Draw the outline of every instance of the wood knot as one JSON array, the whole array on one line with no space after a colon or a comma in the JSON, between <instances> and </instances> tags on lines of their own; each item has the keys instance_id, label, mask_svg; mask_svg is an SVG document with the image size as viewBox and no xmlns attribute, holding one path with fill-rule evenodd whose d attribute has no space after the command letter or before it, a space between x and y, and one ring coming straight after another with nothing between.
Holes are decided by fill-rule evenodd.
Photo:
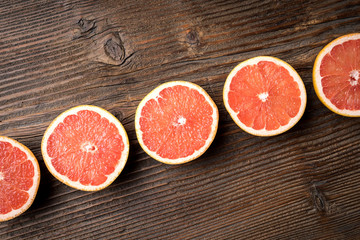
<instances>
[{"instance_id":1,"label":"wood knot","mask_svg":"<svg viewBox=\"0 0 360 240\"><path fill-rule=\"evenodd\" d=\"M185 40L188 44L197 46L201 44L200 43L199 34L194 30L188 30L186 35Z\"/></svg>"},{"instance_id":2,"label":"wood knot","mask_svg":"<svg viewBox=\"0 0 360 240\"><path fill-rule=\"evenodd\" d=\"M334 213L338 211L336 206L334 203L330 203L327 199L326 197L321 190L320 191L316 184L314 184L314 185L310 187L311 197L312 195L312 201L316 211L317 211L321 214L327 215L330 214Z\"/></svg>"},{"instance_id":3,"label":"wood knot","mask_svg":"<svg viewBox=\"0 0 360 240\"><path fill-rule=\"evenodd\" d=\"M317 210L321 212L325 212L326 208L325 207L325 199L323 195L321 193L317 192L313 194L313 198L314 204Z\"/></svg>"},{"instance_id":4,"label":"wood knot","mask_svg":"<svg viewBox=\"0 0 360 240\"><path fill-rule=\"evenodd\" d=\"M119 66L119 65L123 64L126 58L125 57L126 53L125 48L123 44L123 41L121 40L119 32L112 32L103 36L99 35L96 39L94 37L94 40L92 44L92 51L89 56L92 58L96 61L101 62L107 64Z\"/></svg>"},{"instance_id":5,"label":"wood knot","mask_svg":"<svg viewBox=\"0 0 360 240\"><path fill-rule=\"evenodd\" d=\"M121 40L119 36L118 41L117 40L113 38L108 39L104 45L104 48L106 55L113 59L113 60L118 62L122 62L125 56L125 50Z\"/></svg>"},{"instance_id":6,"label":"wood knot","mask_svg":"<svg viewBox=\"0 0 360 240\"><path fill-rule=\"evenodd\" d=\"M88 45L88 56L91 60L117 66L123 64L126 59L126 55L125 46L119 31L113 31L117 28L110 24L107 19L99 19L89 20L85 18L81 18L77 23L75 28L73 30L73 40L82 41L83 43Z\"/></svg>"},{"instance_id":7,"label":"wood knot","mask_svg":"<svg viewBox=\"0 0 360 240\"><path fill-rule=\"evenodd\" d=\"M78 39L83 37L87 38L92 36L95 35L96 29L97 28L95 20L89 20L82 18L77 22L75 29L72 29L72 38L73 40Z\"/></svg>"},{"instance_id":8,"label":"wood knot","mask_svg":"<svg viewBox=\"0 0 360 240\"><path fill-rule=\"evenodd\" d=\"M89 32L89 31L93 31L96 27L96 21L94 20L89 20L81 18L78 22L78 26L79 26L82 33Z\"/></svg>"}]
</instances>

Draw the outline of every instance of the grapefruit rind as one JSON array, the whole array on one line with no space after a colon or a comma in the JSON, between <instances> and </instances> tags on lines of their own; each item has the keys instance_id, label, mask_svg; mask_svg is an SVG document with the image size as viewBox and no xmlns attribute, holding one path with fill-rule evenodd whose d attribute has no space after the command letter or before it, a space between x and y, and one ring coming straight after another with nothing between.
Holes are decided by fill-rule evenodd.
<instances>
[{"instance_id":1,"label":"grapefruit rind","mask_svg":"<svg viewBox=\"0 0 360 240\"><path fill-rule=\"evenodd\" d=\"M32 204L36 196L39 187L40 179L40 168L37 160L33 153L26 146L15 140L8 137L2 136L0 136L0 141L5 142L12 144L12 146L19 148L20 150L26 154L28 160L29 160L33 163L34 169L33 186L27 191L29 194L29 198L27 202L20 208L12 211L6 214L0 214L0 222L9 220L14 218L25 212Z\"/></svg>"},{"instance_id":2,"label":"grapefruit rind","mask_svg":"<svg viewBox=\"0 0 360 240\"><path fill-rule=\"evenodd\" d=\"M86 191L97 191L105 188L111 184L121 173L127 161L129 153L129 142L127 134L123 126L118 119L109 112L102 108L96 106L90 105L80 105L67 110L54 119L45 132L42 141L41 146L41 150L45 164L48 169L52 175L60 181L69 186L79 190ZM124 145L124 149L119 160L114 172L107 176L107 180L99 186L84 185L77 181L76 182L71 180L66 176L62 175L56 171L51 162L51 158L47 152L47 142L51 134L58 125L60 123L68 116L83 110L94 111L107 119L111 122L114 123L123 139Z\"/></svg>"},{"instance_id":3,"label":"grapefruit rind","mask_svg":"<svg viewBox=\"0 0 360 240\"><path fill-rule=\"evenodd\" d=\"M313 83L315 91L319 99L328 109L337 114L348 117L360 117L360 110L354 110L340 109L338 108L327 98L322 90L322 86L321 81L322 78L320 74L320 65L322 60L326 54L330 52L333 48L334 46L339 45L347 41L352 40L356 40L360 39L360 33L351 33L353 34L348 34L337 38L332 41L329 43L320 51L315 60L313 70Z\"/></svg>"},{"instance_id":4,"label":"grapefruit rind","mask_svg":"<svg viewBox=\"0 0 360 240\"><path fill-rule=\"evenodd\" d=\"M164 83L153 89L150 93L145 96L138 106L136 111L135 118L135 128L138 141L142 149L151 157L160 162L173 165L186 163L196 159L206 152L206 151L210 146L214 139L217 131L218 126L219 116L218 110L216 105L206 91L198 85L190 82L182 81L172 81L170 82ZM213 119L213 123L211 127L211 132L203 147L202 147L189 156L175 159L170 159L161 157L155 152L150 150L144 143L142 139L143 132L142 131L139 124L142 110L146 103L151 99L156 99L161 91L166 88L176 86L178 85L185 86L198 91L204 96L206 100L211 106L213 110L212 119Z\"/></svg>"},{"instance_id":5,"label":"grapefruit rind","mask_svg":"<svg viewBox=\"0 0 360 240\"><path fill-rule=\"evenodd\" d=\"M282 60L274 57L268 56L258 56L244 61L239 64L231 71L226 80L224 85L223 94L223 99L225 107L229 113L234 122L243 130L248 133L257 136L274 136L285 132L292 128L296 123L300 120L304 113L307 101L307 98L305 86L301 78L294 68L290 65ZM267 130L263 129L257 130L247 126L241 122L237 116L238 113L233 110L230 106L227 99L228 94L230 90L230 86L232 79L236 74L239 70L248 65L253 65L258 63L261 61L269 61L274 63L280 66L285 68L293 78L298 85L300 92L301 105L300 106L299 111L295 117L290 119L289 123L274 130Z\"/></svg>"}]
</instances>

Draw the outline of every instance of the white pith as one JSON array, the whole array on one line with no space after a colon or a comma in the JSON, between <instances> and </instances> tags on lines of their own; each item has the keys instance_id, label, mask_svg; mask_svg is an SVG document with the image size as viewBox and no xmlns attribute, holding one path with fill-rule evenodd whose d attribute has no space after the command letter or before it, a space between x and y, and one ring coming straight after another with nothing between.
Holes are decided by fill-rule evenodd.
<instances>
[{"instance_id":1,"label":"white pith","mask_svg":"<svg viewBox=\"0 0 360 240\"><path fill-rule=\"evenodd\" d=\"M185 124L186 124L186 118L185 118L182 116L180 116L177 121L177 122L174 123L175 126L181 126Z\"/></svg>"},{"instance_id":2,"label":"white pith","mask_svg":"<svg viewBox=\"0 0 360 240\"><path fill-rule=\"evenodd\" d=\"M20 143L10 138L0 136L0 141L7 142L18 148L23 152L26 154L28 160L29 160L33 163L34 169L33 186L27 191L29 195L29 199L27 201L21 208L14 210L13 210L6 214L0 214L0 222L8 220L13 218L19 215L25 211L30 207L34 200L36 196L39 185L40 179L40 169L37 161L35 157L28 148L23 145Z\"/></svg>"},{"instance_id":3,"label":"white pith","mask_svg":"<svg viewBox=\"0 0 360 240\"><path fill-rule=\"evenodd\" d=\"M82 105L70 109L64 112L57 117L50 125L44 134L41 146L41 149L45 164L49 170L57 179L70 186L77 189L85 191L95 191L100 190L109 185L116 179L123 169L126 163L128 157L129 151L129 144L127 134L124 128L117 118L107 111L99 107L88 105ZM119 132L122 137L124 144L124 149L116 167L115 168L114 172L107 176L107 180L102 184L97 186L85 185L82 184L78 181L74 181L70 180L67 176L62 175L56 171L51 162L52 158L48 155L47 150L47 145L48 139L56 127L69 115L75 114L82 110L87 110L94 111L107 119L116 126ZM90 143L83 143L83 150L87 150L91 149L93 145Z\"/></svg>"},{"instance_id":4,"label":"white pith","mask_svg":"<svg viewBox=\"0 0 360 240\"><path fill-rule=\"evenodd\" d=\"M263 92L265 93L258 94L258 98L263 102L267 102L266 101L269 95L267 92Z\"/></svg>"},{"instance_id":5,"label":"white pith","mask_svg":"<svg viewBox=\"0 0 360 240\"><path fill-rule=\"evenodd\" d=\"M258 136L271 136L279 134L284 132L288 130L292 127L299 121L303 114L305 110L307 98L306 94L306 90L304 84L302 80L296 71L289 65L283 61L279 59L273 57L265 56L258 56L260 57L255 57L242 62L235 67L230 73L227 78L225 82L223 94L224 104L227 110L232 118L239 127L249 133ZM232 79L236 74L239 70L248 65L254 65L259 63L261 61L266 61L273 62L278 65L283 67L288 70L289 74L293 77L294 80L298 85L300 91L300 95L301 103L298 114L293 118L292 117L287 125L281 126L275 130L268 130L264 129L256 130L251 127L249 127L242 123L237 116L238 112L235 112L230 106L227 100L228 95L230 90L230 84ZM264 102L267 101L268 93L262 93L257 97Z\"/></svg>"},{"instance_id":6,"label":"white pith","mask_svg":"<svg viewBox=\"0 0 360 240\"><path fill-rule=\"evenodd\" d=\"M354 86L358 85L359 75L359 71L357 70L352 70L350 73L350 78L349 80L351 85Z\"/></svg>"},{"instance_id":7,"label":"white pith","mask_svg":"<svg viewBox=\"0 0 360 240\"><path fill-rule=\"evenodd\" d=\"M355 40L360 39L360 33L351 34L340 37L334 40L324 47L321 51L316 58L314 65L313 72L313 81L316 92L321 101L332 111L338 114L346 116L356 117L360 117L360 110L354 110L340 109L333 104L324 94L322 85L321 80L322 78L320 74L320 69L321 61L327 53L328 53L332 50L334 46L338 45L350 40ZM359 70L354 70L349 73L349 81L352 86L358 85L359 75ZM352 76L356 81L350 80Z\"/></svg>"},{"instance_id":8,"label":"white pith","mask_svg":"<svg viewBox=\"0 0 360 240\"><path fill-rule=\"evenodd\" d=\"M85 152L93 153L97 151L98 150L96 146L93 144L88 142L84 142L86 143L82 144L81 149Z\"/></svg>"},{"instance_id":9,"label":"white pith","mask_svg":"<svg viewBox=\"0 0 360 240\"><path fill-rule=\"evenodd\" d=\"M199 86L190 82L182 81L173 81L162 84L149 93L140 103L137 109L135 117L135 125L137 137L140 145L141 145L145 152L155 159L161 162L168 164L178 164L188 162L197 158L201 156L208 148L211 144L215 137L217 129L218 123L218 110L215 104L207 93ZM172 159L164 158L158 155L155 151L151 151L144 143L142 139L143 133L140 128L139 121L141 116L141 112L146 103L151 99L157 100L161 91L166 88L175 86L177 85L185 86L198 91L203 95L208 103L212 106L213 110L212 118L213 122L211 128L211 132L203 147L196 151L192 155L185 157L176 159ZM180 115L177 121L173 124L178 124L179 126L186 123L186 119Z\"/></svg>"}]
</instances>

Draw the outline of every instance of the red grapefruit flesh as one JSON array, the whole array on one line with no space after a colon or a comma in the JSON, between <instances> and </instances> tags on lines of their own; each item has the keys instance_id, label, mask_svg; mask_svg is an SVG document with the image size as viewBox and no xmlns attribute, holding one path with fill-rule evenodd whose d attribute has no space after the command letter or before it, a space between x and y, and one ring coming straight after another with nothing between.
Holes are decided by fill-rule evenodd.
<instances>
[{"instance_id":1,"label":"red grapefruit flesh","mask_svg":"<svg viewBox=\"0 0 360 240\"><path fill-rule=\"evenodd\" d=\"M303 83L300 77L294 69L288 64L277 58L264 56L260 56L245 61L236 66L229 75L225 83L223 95L225 107L238 126L248 133L259 136L270 136L279 134L288 130L296 124L300 119L304 112L306 104L306 91Z\"/></svg>"},{"instance_id":2,"label":"red grapefruit flesh","mask_svg":"<svg viewBox=\"0 0 360 240\"><path fill-rule=\"evenodd\" d=\"M38 188L40 180L40 171L38 163L32 152L26 147L20 143L10 138L6 137L0 136L0 222L9 220L21 214L29 208L34 201Z\"/></svg>"},{"instance_id":3,"label":"red grapefruit flesh","mask_svg":"<svg viewBox=\"0 0 360 240\"><path fill-rule=\"evenodd\" d=\"M218 111L215 104L207 93L199 86L190 82L180 81L173 81L161 85L155 89L144 98L139 105L136 112L135 123L138 140L142 148L153 158L161 162L169 164L178 164L188 162L199 157L205 152L212 142L216 134L218 123Z\"/></svg>"},{"instance_id":4,"label":"red grapefruit flesh","mask_svg":"<svg viewBox=\"0 0 360 240\"><path fill-rule=\"evenodd\" d=\"M115 180L122 170L127 160L129 149L129 144L127 135L121 123L111 114L102 108L86 105L81 105L73 108L59 115L49 126L44 135L42 142L42 152L45 163L51 173L58 179L64 183L76 189L88 191L94 191L102 189L108 186Z\"/></svg>"},{"instance_id":5,"label":"red grapefruit flesh","mask_svg":"<svg viewBox=\"0 0 360 240\"><path fill-rule=\"evenodd\" d=\"M360 117L360 33L353 34L350 34L337 38L322 49L316 58L313 70L313 83L317 95L324 105L334 112L343 116L356 117Z\"/></svg>"}]
</instances>

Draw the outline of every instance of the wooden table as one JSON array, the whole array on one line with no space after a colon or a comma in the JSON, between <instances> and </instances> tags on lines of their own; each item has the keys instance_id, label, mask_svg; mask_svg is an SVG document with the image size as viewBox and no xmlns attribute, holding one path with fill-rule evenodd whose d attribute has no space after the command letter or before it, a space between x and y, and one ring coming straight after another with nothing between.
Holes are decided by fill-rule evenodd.
<instances>
[{"instance_id":1,"label":"wooden table","mask_svg":"<svg viewBox=\"0 0 360 240\"><path fill-rule=\"evenodd\" d=\"M180 1L150 0L110 0L94 1L44 0L36 1L2 0L0 6L0 134L14 138L28 146L39 160L42 177L37 197L31 208L18 218L0 224L0 239L256 239L360 239L360 122L358 118L347 118L332 113L316 97L312 83L312 68L316 56L327 43L339 36L360 31L360 1L323 1L297 0L289 1L186 0ZM129 136L131 147L129 159L123 172L111 186L99 192L84 192L73 189L59 182L48 172L41 155L40 146L43 133L51 121L64 110L80 104L93 104L107 109L122 122ZM134 114L141 99L157 85L172 80L184 80L196 83L203 87L215 101L219 109L220 119L217 137L208 151L199 159L187 164L174 166L162 164L149 157L139 146L134 129ZM227 75L239 62L258 55L271 55L290 63L299 73L305 83L308 99L306 111L299 123L288 132L274 137L257 137L249 135L236 126L225 109L222 98L222 89Z\"/></svg>"}]
</instances>

